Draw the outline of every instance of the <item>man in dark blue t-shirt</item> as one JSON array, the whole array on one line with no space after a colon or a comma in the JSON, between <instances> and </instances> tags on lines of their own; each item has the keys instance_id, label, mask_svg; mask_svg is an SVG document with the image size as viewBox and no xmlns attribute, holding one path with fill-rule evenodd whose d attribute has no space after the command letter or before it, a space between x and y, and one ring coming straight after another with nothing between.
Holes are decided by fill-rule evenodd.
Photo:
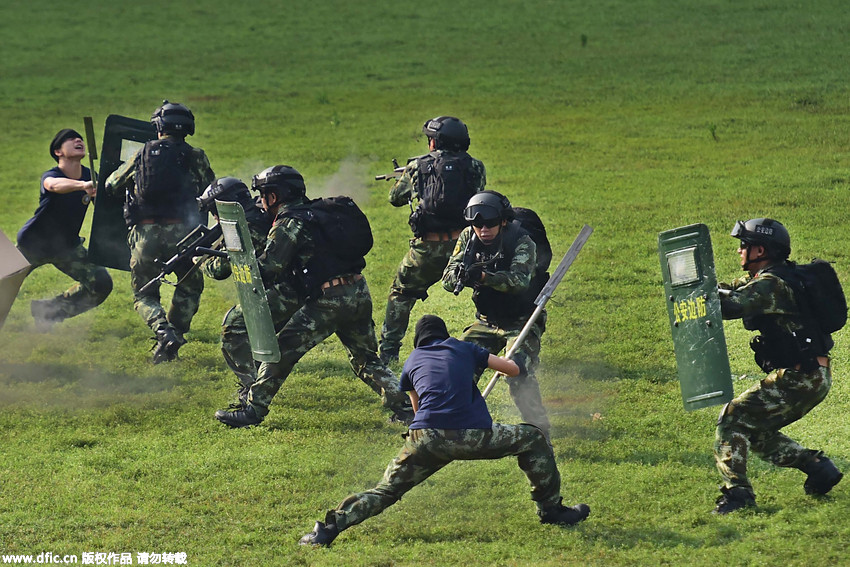
<instances>
[{"instance_id":1,"label":"man in dark blue t-shirt","mask_svg":"<svg viewBox=\"0 0 850 567\"><path fill-rule=\"evenodd\" d=\"M17 234L17 247L31 265L31 270L45 264L52 264L77 282L65 292L51 299L35 300L31 303L31 310L38 329L46 330L56 323L84 312L102 303L112 290L112 280L105 268L91 264L87 258L87 252L79 235L90 199L96 192L90 170L81 163L86 154L82 136L72 129L62 129L50 143L50 156L59 164L42 175L38 208Z\"/></svg>"},{"instance_id":2,"label":"man in dark blue t-shirt","mask_svg":"<svg viewBox=\"0 0 850 567\"><path fill-rule=\"evenodd\" d=\"M416 325L413 351L404 366L401 378L401 389L408 391L415 413L402 450L387 468L382 481L374 489L348 496L336 509L327 511L324 522L317 522L313 530L299 540L302 545L330 545L340 532L379 513L400 499L403 494L454 460L496 459L508 456L517 456L519 465L528 478L541 523L572 525L585 519L591 510L585 503L566 508L561 502L560 477L551 448L540 429L528 424L510 425L494 424L475 382L476 370L487 367L511 376L519 375L521 369L514 361L493 355L475 344L450 338L443 319L427 314Z\"/></svg>"}]
</instances>

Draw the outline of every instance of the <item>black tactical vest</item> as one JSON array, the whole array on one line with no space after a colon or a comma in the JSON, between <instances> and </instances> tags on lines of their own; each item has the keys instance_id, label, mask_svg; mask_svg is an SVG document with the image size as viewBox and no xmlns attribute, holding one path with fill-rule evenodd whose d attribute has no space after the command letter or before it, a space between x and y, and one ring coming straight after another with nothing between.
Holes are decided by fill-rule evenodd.
<instances>
[{"instance_id":1,"label":"black tactical vest","mask_svg":"<svg viewBox=\"0 0 850 567\"><path fill-rule=\"evenodd\" d=\"M136 177L133 195L128 195L128 206L131 201L135 216L134 222L143 219L179 219L189 224L197 224L201 219L195 199L195 190L189 166L192 147L184 141L166 138L147 142L136 158Z\"/></svg>"},{"instance_id":2,"label":"black tactical vest","mask_svg":"<svg viewBox=\"0 0 850 567\"><path fill-rule=\"evenodd\" d=\"M535 269L529 288L517 294L503 292L484 286L478 286L473 293L473 300L479 315L483 315L488 321L498 325L504 323L511 323L523 318L527 318L535 309L535 300L547 282L549 277L545 270ZM502 228L496 242L488 246L483 244L473 233L472 257L474 262L486 262L485 271L509 271L520 236L529 234L516 222L511 222Z\"/></svg>"},{"instance_id":3,"label":"black tactical vest","mask_svg":"<svg viewBox=\"0 0 850 567\"><path fill-rule=\"evenodd\" d=\"M408 221L416 237L431 232L449 232L461 229L467 224L463 216L463 212L469 199L474 195L480 182L473 174L471 156L465 152L439 152L435 151L418 158L418 172L416 189L420 202Z\"/></svg>"}]
</instances>

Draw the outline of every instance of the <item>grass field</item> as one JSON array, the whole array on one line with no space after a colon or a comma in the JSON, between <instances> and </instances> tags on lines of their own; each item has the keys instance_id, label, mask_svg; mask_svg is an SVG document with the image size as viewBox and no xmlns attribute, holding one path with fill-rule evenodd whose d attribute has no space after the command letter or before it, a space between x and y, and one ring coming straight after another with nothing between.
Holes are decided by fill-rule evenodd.
<instances>
[{"instance_id":1,"label":"grass field","mask_svg":"<svg viewBox=\"0 0 850 567\"><path fill-rule=\"evenodd\" d=\"M348 493L373 486L400 445L403 428L388 423L376 397L352 375L339 342L330 339L306 356L284 386L262 427L229 431L211 417L229 401L234 385L217 348L221 317L236 299L232 282L209 282L180 361L154 367L149 362L152 335L132 308L128 274L112 270L116 289L101 307L39 335L29 314L29 301L59 292L71 282L50 266L27 278L0 337L0 554L104 552L136 553L186 553L190 565L779 565L846 565L850 547L847 485L818 501L803 495L803 474L751 461L759 508L730 518L710 515L719 482L711 452L717 408L687 413L682 409L656 250L657 232L699 221L710 226L720 281L740 274L729 232L737 219L767 216L781 220L792 233L793 259L832 259L845 284L850 280L846 206L850 184L850 53L847 49L850 11L838 0L577 1L573 0L385 2L110 2L93 0L62 6L46 0L10 0L0 5L0 123L0 229L11 239L36 207L39 174L53 165L46 148L60 127L82 128L82 116L93 115L98 136L108 113L147 119L163 98L188 104L197 118L197 134L188 141L205 149L217 174L247 178L271 164L289 163L304 173L310 194L347 193L356 197L372 221L376 244L366 267L377 325L382 321L386 294L409 237L406 212L385 202L389 185L371 178L389 170L390 160L425 153L421 123L440 114L458 115L470 126L471 154L487 164L488 186L541 213L558 257L586 222L596 230L551 303L539 377L554 426L553 439L566 501L590 503L590 520L569 530L538 524L524 478L513 460L453 463L381 515L343 533L331 549L302 549L296 540ZM803 444L826 451L842 470L850 470L847 329L835 335L833 392L805 419L786 430ZM412 314L438 313L457 334L475 315L467 292L456 298L437 289ZM737 392L759 376L739 322L725 327ZM495 418L510 423L520 419L502 384L488 401Z\"/></svg>"}]
</instances>

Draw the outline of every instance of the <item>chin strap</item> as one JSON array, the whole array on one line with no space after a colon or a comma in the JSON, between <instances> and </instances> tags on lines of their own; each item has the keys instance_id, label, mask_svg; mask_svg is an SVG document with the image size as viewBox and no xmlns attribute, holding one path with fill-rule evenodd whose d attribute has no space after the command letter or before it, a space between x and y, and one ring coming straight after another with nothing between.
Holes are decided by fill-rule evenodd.
<instances>
[{"instance_id":1,"label":"chin strap","mask_svg":"<svg viewBox=\"0 0 850 567\"><path fill-rule=\"evenodd\" d=\"M750 252L751 244L742 241L742 246L741 248L747 251L746 260L742 266L742 270L749 271L749 266L753 263L771 259L771 256L767 255L758 257L754 259L750 259Z\"/></svg>"}]
</instances>

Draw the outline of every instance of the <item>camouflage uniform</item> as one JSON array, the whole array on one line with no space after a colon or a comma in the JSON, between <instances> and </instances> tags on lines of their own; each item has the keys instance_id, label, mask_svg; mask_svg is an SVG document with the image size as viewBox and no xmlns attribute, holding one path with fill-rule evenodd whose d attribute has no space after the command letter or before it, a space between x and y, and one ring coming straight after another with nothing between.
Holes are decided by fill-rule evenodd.
<instances>
[{"instance_id":1,"label":"camouflage uniform","mask_svg":"<svg viewBox=\"0 0 850 567\"><path fill-rule=\"evenodd\" d=\"M542 334L545 330L546 313L544 311L538 318L522 345L512 358L525 368L526 372L515 377L506 378L511 396L520 412L523 421L537 426L549 437L550 423L544 406L535 372L538 365ZM508 294L518 294L527 290L535 271L536 257L536 245L527 234L518 239L514 250L508 252L511 261L509 270L486 272L484 281L477 285ZM476 315L477 321L466 328L459 340L473 342L495 354L506 348L510 348L527 321L527 317L503 319L492 314L484 314L479 310ZM449 291L454 291L457 281L457 268L462 265L467 244L474 233L472 227L467 227L460 235L452 255L445 269L442 280L444 288ZM480 373L475 379L480 380Z\"/></svg>"},{"instance_id":2,"label":"camouflage uniform","mask_svg":"<svg viewBox=\"0 0 850 567\"><path fill-rule=\"evenodd\" d=\"M831 373L828 367L818 366L812 369L779 368L770 372L765 378L724 406L718 420L714 450L716 463L726 489L741 488L752 494L753 490L746 473L747 463L750 450L763 459L780 467L803 468L822 453L805 448L778 430L802 418L825 398L831 388ZM724 288L733 290L729 296L721 300L725 318L752 317L767 315L775 317L775 324L789 333L800 328L795 321L798 311L792 289L777 276L763 270L752 277L746 276L736 280Z\"/></svg>"},{"instance_id":3,"label":"camouflage uniform","mask_svg":"<svg viewBox=\"0 0 850 567\"><path fill-rule=\"evenodd\" d=\"M76 247L55 256L34 256L23 248L21 251L31 265L28 273L41 265L51 264L77 282L63 293L51 299L43 300L35 300L34 304L41 305L43 310L51 322L57 322L80 314L102 303L110 293L112 289L112 281L106 269L101 266L95 265L88 261L87 252L80 238L80 243Z\"/></svg>"},{"instance_id":4,"label":"camouflage uniform","mask_svg":"<svg viewBox=\"0 0 850 567\"><path fill-rule=\"evenodd\" d=\"M454 460L496 459L508 456L517 456L519 466L526 475L531 485L531 496L540 511L560 504L560 476L551 449L539 430L531 425L507 425L494 423L491 429L462 429L458 430L424 429L409 430L403 447L398 455L388 466L380 483L373 489L347 497L336 509L327 512L325 522L336 526L341 531L378 514L401 498L405 493Z\"/></svg>"},{"instance_id":5,"label":"camouflage uniform","mask_svg":"<svg viewBox=\"0 0 850 567\"><path fill-rule=\"evenodd\" d=\"M380 346L382 355L397 355L409 324L409 316L418 298L424 301L427 297L427 290L440 279L456 242L451 233L439 233L431 240L415 237L410 240L410 246L399 267L388 297L384 321L381 332ZM407 164L401 177L392 187L389 194L389 202L396 207L402 207L418 198L417 187L419 172L419 161L415 159ZM484 190L486 183L486 175L484 163L472 157L471 164L472 176L480 181L475 191ZM434 153L443 152L437 149Z\"/></svg>"},{"instance_id":6,"label":"camouflage uniform","mask_svg":"<svg viewBox=\"0 0 850 567\"><path fill-rule=\"evenodd\" d=\"M267 416L269 405L297 362L307 352L332 334L336 334L347 351L350 364L355 374L381 396L385 406L397 412L407 405L407 396L400 391L397 377L379 360L372 316L372 303L368 287L362 274L337 274L333 279L344 278L348 282L327 288L301 306L277 334L282 359L276 363L261 363L257 379L250 388L248 403L259 417ZM289 282L293 265L304 266L316 251L311 231L301 220L285 216L287 206L301 205L308 202L306 198L282 205L269 235L264 253L259 258L260 269L266 283ZM287 298L284 292L278 290L283 300Z\"/></svg>"},{"instance_id":7,"label":"camouflage uniform","mask_svg":"<svg viewBox=\"0 0 850 567\"><path fill-rule=\"evenodd\" d=\"M154 260L168 258L174 253L177 243L193 229L184 219L137 219L130 229L128 237L130 252L131 287L134 295L134 308L154 332L172 328L182 335L188 332L191 321L198 309L204 285L203 276L200 271L194 270L176 287L170 307L167 313L161 304L159 284L155 284L143 294L138 291L152 279L159 275L160 269ZM205 153L199 148L192 148L188 165L196 195L200 195L215 177ZM113 192L134 183L136 174L136 160L134 156L112 173L106 181L107 190ZM179 280L186 276L186 268L174 271Z\"/></svg>"}]
</instances>

